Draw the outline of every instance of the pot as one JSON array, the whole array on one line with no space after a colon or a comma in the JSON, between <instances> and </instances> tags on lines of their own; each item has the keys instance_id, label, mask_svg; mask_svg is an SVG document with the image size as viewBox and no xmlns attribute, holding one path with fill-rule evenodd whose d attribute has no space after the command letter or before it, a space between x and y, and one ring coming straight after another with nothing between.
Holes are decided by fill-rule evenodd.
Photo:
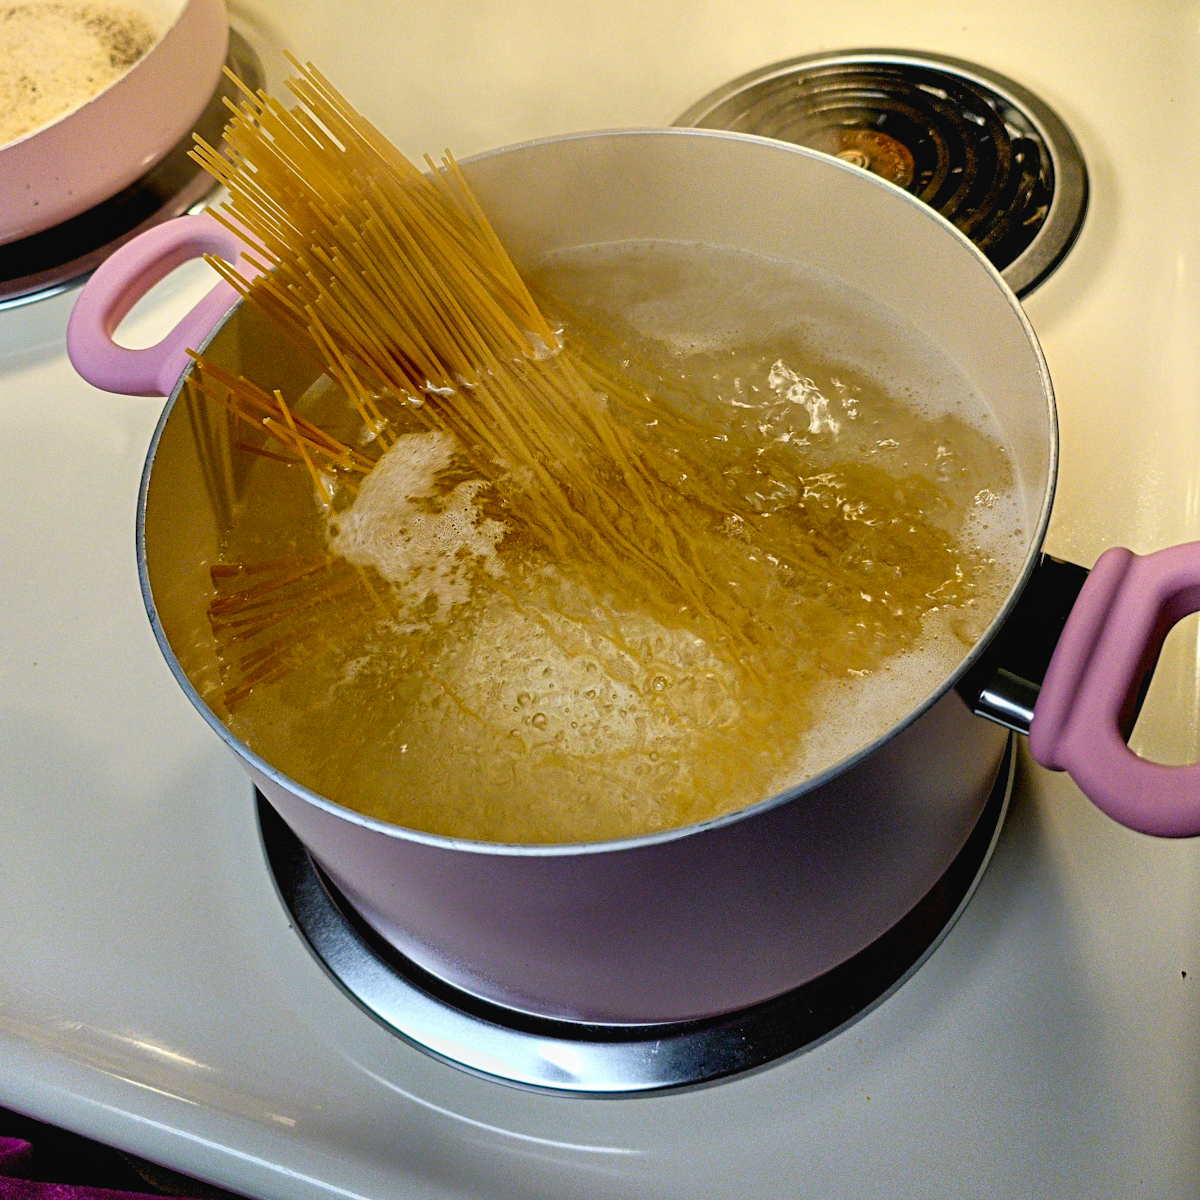
<instances>
[{"instance_id":1,"label":"pot","mask_svg":"<svg viewBox=\"0 0 1200 1200\"><path fill-rule=\"evenodd\" d=\"M0 244L31 236L84 212L112 196L151 169L186 135L215 92L227 52L229 31L225 0L139 0L139 4L165 33L150 51L106 90L54 122L0 148L0 240Z\"/></svg>"},{"instance_id":2,"label":"pot","mask_svg":"<svg viewBox=\"0 0 1200 1200\"><path fill-rule=\"evenodd\" d=\"M552 249L627 239L666 238L729 246L814 267L894 310L949 355L994 411L1011 447L1028 536L1022 568L998 617L955 672L890 731L843 762L782 795L703 824L620 841L564 846L509 846L460 841L391 826L348 811L292 781L231 736L188 679L214 667L205 613L208 564L216 553L223 493L208 486L205 448L181 392L186 345L197 345L236 297L222 284L159 346L135 352L114 345L110 335L136 298L183 259L208 250L235 259L237 238L208 218L185 218L150 232L115 254L86 287L72 316L68 347L77 369L100 387L137 394L172 394L149 452L139 507L139 558L144 596L160 646L182 687L333 881L375 931L433 976L482 999L543 1017L611 1025L672 1022L715 1016L775 997L830 971L890 929L932 889L974 828L997 773L1008 735L974 709L1020 726L1020 679L995 656L1029 640L1011 620L1021 599L1047 595L1040 547L1049 517L1058 452L1052 389L1041 351L1019 303L986 259L952 226L903 191L844 163L784 143L715 131L678 129L573 135L495 151L461 164L517 263ZM1048 765L1069 767L1095 797L1129 823L1171 834L1200 832L1200 807L1166 804L1154 789L1200 794L1193 769L1143 765L1123 745L1137 688L1171 619L1200 603L1200 550L1188 547L1140 561L1123 551L1065 590L1078 598L1036 708L1034 750ZM285 364L296 387L317 377L248 306L236 306L212 335L206 349L230 369L279 384ZM1115 802L1108 769L1089 766L1094 754L1124 756ZM1157 578L1150 595L1137 582L1146 571ZM1127 649L1117 664L1106 637Z\"/></svg>"}]
</instances>

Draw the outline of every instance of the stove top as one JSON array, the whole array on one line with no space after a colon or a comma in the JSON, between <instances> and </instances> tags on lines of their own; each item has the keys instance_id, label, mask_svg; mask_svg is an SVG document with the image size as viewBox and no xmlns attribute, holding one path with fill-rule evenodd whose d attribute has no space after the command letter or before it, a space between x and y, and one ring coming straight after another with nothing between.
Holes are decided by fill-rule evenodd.
<instances>
[{"instance_id":1,"label":"stove top","mask_svg":"<svg viewBox=\"0 0 1200 1200\"><path fill-rule=\"evenodd\" d=\"M245 1194L266 1197L745 1197L1160 1197L1200 1195L1200 1087L1192 1065L1200 1034L1200 853L1195 843L1154 841L1120 829L1088 804L1069 781L1020 759L1009 818L973 901L930 959L886 1001L837 1036L768 1068L706 1087L667 1095L602 1099L523 1092L444 1065L398 1038L346 996L307 950L278 896L261 849L252 787L179 690L158 652L138 595L133 533L138 476L161 403L99 394L72 375L61 348L71 292L0 314L0 427L12 502L1 533L6 633L0 730L1 909L6 939L0 990L0 1102ZM1090 173L1089 212L1073 250L1025 304L1047 355L1060 406L1063 470L1047 550L1086 565L1114 542L1142 552L1200 535L1200 270L1195 183L1179 149L1198 133L1200 3L1119 4L1101 23L1089 9L1012 0L933 5L714 2L700 7L415 2L402 10L250 0L233 11L277 85L280 46L316 60L409 155L450 144L456 155L571 129L668 124L704 94L765 64L865 42L937 53L984 65L1038 94L1075 134ZM1136 748L1165 762L1196 758L1200 710L1195 622L1172 633L1134 737ZM149 344L209 286L201 269L167 279L121 328L130 344Z\"/></svg>"}]
</instances>

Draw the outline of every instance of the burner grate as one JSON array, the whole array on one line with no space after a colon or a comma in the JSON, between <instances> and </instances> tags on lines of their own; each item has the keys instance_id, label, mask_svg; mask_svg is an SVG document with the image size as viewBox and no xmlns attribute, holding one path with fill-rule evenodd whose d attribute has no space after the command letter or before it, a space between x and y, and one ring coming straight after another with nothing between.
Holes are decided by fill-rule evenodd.
<instances>
[{"instance_id":1,"label":"burner grate","mask_svg":"<svg viewBox=\"0 0 1200 1200\"><path fill-rule=\"evenodd\" d=\"M1020 296L1029 292L1057 266L1077 236L1086 209L1087 176L1080 150L1062 122L1042 101L1009 79L959 60L874 50L797 58L756 71L715 91L683 114L675 124L732 130L775 138L827 153L874 173L907 190L947 218L982 250Z\"/></svg>"}]
</instances>

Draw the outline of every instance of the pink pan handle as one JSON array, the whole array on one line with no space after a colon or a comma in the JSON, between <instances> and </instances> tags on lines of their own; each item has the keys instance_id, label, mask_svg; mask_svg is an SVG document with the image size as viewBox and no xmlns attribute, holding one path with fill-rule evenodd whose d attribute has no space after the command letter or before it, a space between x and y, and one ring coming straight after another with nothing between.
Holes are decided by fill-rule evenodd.
<instances>
[{"instance_id":1,"label":"pink pan handle","mask_svg":"<svg viewBox=\"0 0 1200 1200\"><path fill-rule=\"evenodd\" d=\"M1028 741L1035 759L1048 768L1067 771L1086 795L1117 821L1142 833L1174 837L1200 835L1200 764L1167 767L1136 756L1125 743L1134 722L1138 689L1156 661L1165 634L1180 618L1200 609L1200 543L1188 543L1142 557L1122 548L1109 549L1100 557L1079 594L1055 650L1036 705Z\"/></svg>"},{"instance_id":2,"label":"pink pan handle","mask_svg":"<svg viewBox=\"0 0 1200 1200\"><path fill-rule=\"evenodd\" d=\"M84 379L103 390L133 396L169 396L190 361L185 350L198 348L238 299L238 293L222 280L156 345L143 349L128 349L115 343L112 336L128 312L154 285L184 263L209 252L233 264L247 277L257 272L240 257L246 247L233 233L209 216L202 214L175 218L145 232L117 250L92 274L75 304L67 330L67 350L73 366Z\"/></svg>"}]
</instances>

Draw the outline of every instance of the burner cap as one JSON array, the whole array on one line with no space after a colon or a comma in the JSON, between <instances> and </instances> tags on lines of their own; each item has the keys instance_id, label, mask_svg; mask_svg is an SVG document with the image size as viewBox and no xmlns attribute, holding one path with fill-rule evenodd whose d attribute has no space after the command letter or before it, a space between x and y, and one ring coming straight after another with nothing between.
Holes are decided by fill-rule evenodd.
<instances>
[{"instance_id":1,"label":"burner cap","mask_svg":"<svg viewBox=\"0 0 1200 1200\"><path fill-rule=\"evenodd\" d=\"M830 154L876 174L910 192L945 216L984 252L1019 296L1027 294L1056 267L1076 239L1087 206L1087 173L1078 145L1057 115L1036 96L1009 79L971 63L934 55L867 50L801 57L762 68L714 91L683 114L675 124L729 130L776 138Z\"/></svg>"}]
</instances>

